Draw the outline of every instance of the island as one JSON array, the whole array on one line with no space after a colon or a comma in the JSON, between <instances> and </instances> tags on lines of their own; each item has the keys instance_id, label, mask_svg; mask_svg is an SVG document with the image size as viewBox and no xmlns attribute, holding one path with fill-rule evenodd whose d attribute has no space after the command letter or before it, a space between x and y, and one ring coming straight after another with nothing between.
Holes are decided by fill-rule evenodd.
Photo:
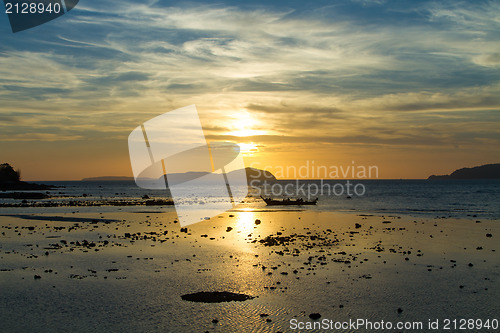
<instances>
[{"instance_id":1,"label":"island","mask_svg":"<svg viewBox=\"0 0 500 333\"><path fill-rule=\"evenodd\" d=\"M15 170L9 163L0 164L0 191L43 191L52 189L56 188L55 186L45 185L41 184L29 183L21 181L21 173L19 170ZM2 197L10 197L15 196L15 198L22 198L27 197L32 198L33 196L38 198L44 195L34 194L16 193L12 193L3 195Z\"/></svg>"},{"instance_id":2,"label":"island","mask_svg":"<svg viewBox=\"0 0 500 333\"><path fill-rule=\"evenodd\" d=\"M500 163L495 164L490 164L468 168L462 168L455 171L448 175L431 175L427 180L439 180L448 179L452 180L461 179L500 179Z\"/></svg>"},{"instance_id":3,"label":"island","mask_svg":"<svg viewBox=\"0 0 500 333\"><path fill-rule=\"evenodd\" d=\"M94 177L84 178L80 181L91 182L110 181L134 181L134 179L133 177L125 176L103 176L99 177Z\"/></svg>"},{"instance_id":4,"label":"island","mask_svg":"<svg viewBox=\"0 0 500 333\"><path fill-rule=\"evenodd\" d=\"M277 180L274 175L270 172L266 170L262 170L250 167L246 167L245 170L248 181L275 181ZM167 179L172 183L180 183L197 178L211 174L210 172L189 171L184 173L173 173L167 175ZM122 176L104 176L100 177L85 178L81 181L134 181L134 177ZM240 170L233 170L228 174L234 173ZM164 175L159 178L164 180Z\"/></svg>"}]
</instances>

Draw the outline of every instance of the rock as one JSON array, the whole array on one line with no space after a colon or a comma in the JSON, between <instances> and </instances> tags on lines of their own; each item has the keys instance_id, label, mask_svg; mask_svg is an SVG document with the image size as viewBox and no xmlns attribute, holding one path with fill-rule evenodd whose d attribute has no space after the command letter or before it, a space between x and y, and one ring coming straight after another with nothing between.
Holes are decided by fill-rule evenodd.
<instances>
[{"instance_id":1,"label":"rock","mask_svg":"<svg viewBox=\"0 0 500 333\"><path fill-rule=\"evenodd\" d=\"M255 298L252 296L243 294L228 292L199 292L191 294L186 294L181 296L182 299L187 301L209 303L217 303L235 301L244 301L249 300Z\"/></svg>"},{"instance_id":2,"label":"rock","mask_svg":"<svg viewBox=\"0 0 500 333\"><path fill-rule=\"evenodd\" d=\"M361 224L357 223L355 225L356 230L357 228L361 228L363 226Z\"/></svg>"},{"instance_id":3,"label":"rock","mask_svg":"<svg viewBox=\"0 0 500 333\"><path fill-rule=\"evenodd\" d=\"M29 202L25 199L44 199L49 198L49 196L43 193L31 192L9 192L5 193L0 193L0 198L7 198L19 200L24 200L21 202L25 203Z\"/></svg>"},{"instance_id":4,"label":"rock","mask_svg":"<svg viewBox=\"0 0 500 333\"><path fill-rule=\"evenodd\" d=\"M226 232L230 232L233 228L229 226L226 228Z\"/></svg>"},{"instance_id":5,"label":"rock","mask_svg":"<svg viewBox=\"0 0 500 333\"><path fill-rule=\"evenodd\" d=\"M256 226L257 225L261 224L261 220L260 219L256 219L255 222Z\"/></svg>"},{"instance_id":6,"label":"rock","mask_svg":"<svg viewBox=\"0 0 500 333\"><path fill-rule=\"evenodd\" d=\"M34 279L37 280L37 279L41 279L41 276L39 275L34 275Z\"/></svg>"},{"instance_id":7,"label":"rock","mask_svg":"<svg viewBox=\"0 0 500 333\"><path fill-rule=\"evenodd\" d=\"M404 311L400 308L397 309L398 314L402 313Z\"/></svg>"},{"instance_id":8,"label":"rock","mask_svg":"<svg viewBox=\"0 0 500 333\"><path fill-rule=\"evenodd\" d=\"M486 236L487 237L492 237L492 234L491 233L487 233Z\"/></svg>"},{"instance_id":9,"label":"rock","mask_svg":"<svg viewBox=\"0 0 500 333\"><path fill-rule=\"evenodd\" d=\"M313 320L319 320L317 319L321 318L321 314L317 313L311 313L310 315L309 313L309 318Z\"/></svg>"},{"instance_id":10,"label":"rock","mask_svg":"<svg viewBox=\"0 0 500 333\"><path fill-rule=\"evenodd\" d=\"M213 319L212 322L213 323L215 324L219 322L217 319Z\"/></svg>"}]
</instances>

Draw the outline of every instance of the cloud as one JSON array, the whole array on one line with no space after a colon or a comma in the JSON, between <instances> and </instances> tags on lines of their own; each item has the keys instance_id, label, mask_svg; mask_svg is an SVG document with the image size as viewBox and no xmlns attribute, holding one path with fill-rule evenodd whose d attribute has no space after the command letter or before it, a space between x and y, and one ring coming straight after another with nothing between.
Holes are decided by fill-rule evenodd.
<instances>
[{"instance_id":1,"label":"cloud","mask_svg":"<svg viewBox=\"0 0 500 333\"><path fill-rule=\"evenodd\" d=\"M399 111L407 111L446 110L453 111L457 110L486 109L491 109L496 110L500 109L500 85L493 85L493 86L465 88L457 91L449 92L447 90L434 92L425 91L408 93L389 94L369 99L362 100L358 100L350 107L357 108L370 108L374 110Z\"/></svg>"},{"instance_id":2,"label":"cloud","mask_svg":"<svg viewBox=\"0 0 500 333\"><path fill-rule=\"evenodd\" d=\"M398 5L382 1L364 1L335 6L303 8L281 8L262 3L239 7L196 3L162 6L161 2L121 1L83 2L65 19L52 22L53 36L37 40L35 31L28 43L11 39L0 49L0 116L12 125L13 121L40 132L39 140L52 140L51 134L76 138L126 138L131 129L153 116L176 108L195 103L201 111L211 115L205 124L212 137L236 140L254 140L267 146L287 142L366 145L448 145L454 142L476 144L480 139L497 140L491 128L487 137L480 134L482 110L500 110L498 26L500 9L497 3L427 2ZM266 130L270 135L245 138L223 136L232 129L229 114L246 110L256 119L255 130ZM23 120L13 118L12 111L27 114L36 110L36 115ZM489 121L497 125L500 119L489 114ZM468 123L473 125L466 135L460 135Z\"/></svg>"},{"instance_id":3,"label":"cloud","mask_svg":"<svg viewBox=\"0 0 500 333\"><path fill-rule=\"evenodd\" d=\"M0 141L7 142L21 142L38 141L53 142L72 141L81 140L85 138L83 136L67 135L63 135L52 133L19 133L21 134L8 135L0 134Z\"/></svg>"},{"instance_id":4,"label":"cloud","mask_svg":"<svg viewBox=\"0 0 500 333\"><path fill-rule=\"evenodd\" d=\"M485 54L478 56L474 57L474 62L480 65L487 67L500 67L500 52L498 53Z\"/></svg>"},{"instance_id":5,"label":"cloud","mask_svg":"<svg viewBox=\"0 0 500 333\"><path fill-rule=\"evenodd\" d=\"M283 101L280 105L272 105L250 104L246 106L247 109L266 113L279 114L289 114L289 115L298 113L303 114L308 114L320 116L325 115L333 117L335 114L339 114L343 112L343 111L334 106L330 107L324 106L316 106L311 104L307 105L297 106L299 105L289 105ZM340 117L340 115L337 116Z\"/></svg>"}]
</instances>

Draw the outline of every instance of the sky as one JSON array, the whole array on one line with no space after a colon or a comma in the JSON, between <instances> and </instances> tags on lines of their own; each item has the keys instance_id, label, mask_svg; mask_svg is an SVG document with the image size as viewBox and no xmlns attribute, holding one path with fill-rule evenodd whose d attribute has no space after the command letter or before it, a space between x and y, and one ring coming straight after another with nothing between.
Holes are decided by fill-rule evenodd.
<instances>
[{"instance_id":1,"label":"sky","mask_svg":"<svg viewBox=\"0 0 500 333\"><path fill-rule=\"evenodd\" d=\"M81 0L77 7L62 17L27 31L12 33L6 13L0 13L0 162L7 162L20 169L24 180L74 180L86 177L132 175L126 139L133 129L157 115L192 104L196 104L208 142L228 141L240 143L246 165L274 171L311 164L328 167L359 166L377 166L379 178L426 178L432 174L447 174L458 168L500 162L500 1L406 1L362 0L340 1L239 1L201 2L197 1Z\"/></svg>"}]
</instances>

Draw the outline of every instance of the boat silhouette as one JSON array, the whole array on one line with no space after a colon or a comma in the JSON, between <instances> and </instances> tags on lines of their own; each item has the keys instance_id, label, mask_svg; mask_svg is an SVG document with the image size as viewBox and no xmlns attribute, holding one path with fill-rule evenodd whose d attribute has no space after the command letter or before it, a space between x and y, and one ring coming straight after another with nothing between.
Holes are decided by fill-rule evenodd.
<instances>
[{"instance_id":1,"label":"boat silhouette","mask_svg":"<svg viewBox=\"0 0 500 333\"><path fill-rule=\"evenodd\" d=\"M260 196L268 206L289 205L294 205L298 206L303 205L315 205L318 201L318 197L314 200L308 201L304 200L301 198L294 200L292 200L288 198L280 200L269 198L265 198L261 196Z\"/></svg>"}]
</instances>

